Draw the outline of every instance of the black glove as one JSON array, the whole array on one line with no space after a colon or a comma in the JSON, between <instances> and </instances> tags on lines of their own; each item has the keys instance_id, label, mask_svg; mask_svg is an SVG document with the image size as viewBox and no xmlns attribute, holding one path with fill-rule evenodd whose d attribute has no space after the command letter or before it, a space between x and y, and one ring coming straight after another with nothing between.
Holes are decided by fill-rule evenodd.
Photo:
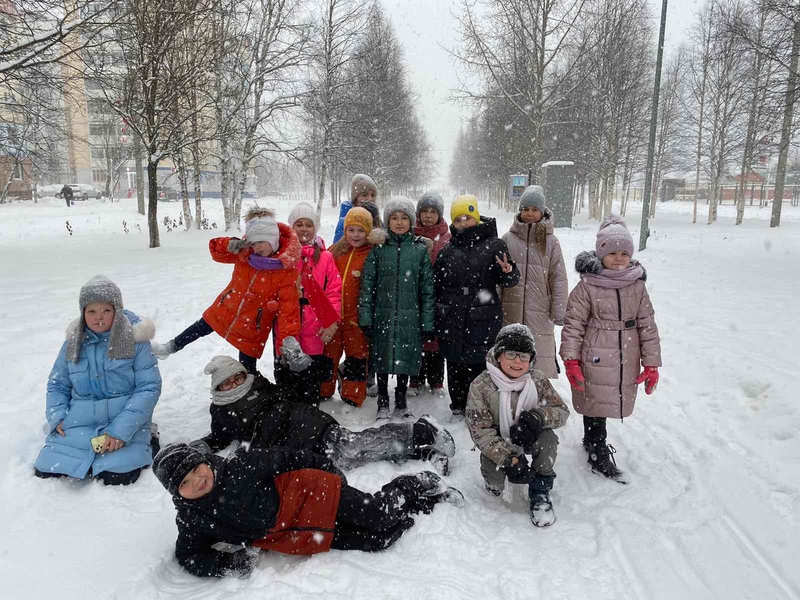
<instances>
[{"instance_id":1,"label":"black glove","mask_svg":"<svg viewBox=\"0 0 800 600\"><path fill-rule=\"evenodd\" d=\"M248 245L248 241L237 238L231 238L228 245L228 251L232 253L237 253L239 252Z\"/></svg>"},{"instance_id":2,"label":"black glove","mask_svg":"<svg viewBox=\"0 0 800 600\"><path fill-rule=\"evenodd\" d=\"M360 328L364 336L367 340L367 341L371 343L372 342L373 334L373 327L371 326L362 326Z\"/></svg>"},{"instance_id":3,"label":"black glove","mask_svg":"<svg viewBox=\"0 0 800 600\"><path fill-rule=\"evenodd\" d=\"M541 409L534 409L530 411L523 411L520 415L517 424L510 427L510 437L513 444L525 448L532 446L543 429L543 415Z\"/></svg>"},{"instance_id":4,"label":"black glove","mask_svg":"<svg viewBox=\"0 0 800 600\"><path fill-rule=\"evenodd\" d=\"M225 571L227 575L232 575L243 579L249 577L257 564L258 558L258 553L257 549L247 548L231 554L227 562L227 567Z\"/></svg>"},{"instance_id":5,"label":"black glove","mask_svg":"<svg viewBox=\"0 0 800 600\"><path fill-rule=\"evenodd\" d=\"M514 457L510 457L507 462L507 466L504 467L504 471L510 482L517 484L527 484L532 480L533 474L529 466L527 459L525 455L521 455ZM518 461L515 465L511 465L512 459L517 457Z\"/></svg>"}]
</instances>

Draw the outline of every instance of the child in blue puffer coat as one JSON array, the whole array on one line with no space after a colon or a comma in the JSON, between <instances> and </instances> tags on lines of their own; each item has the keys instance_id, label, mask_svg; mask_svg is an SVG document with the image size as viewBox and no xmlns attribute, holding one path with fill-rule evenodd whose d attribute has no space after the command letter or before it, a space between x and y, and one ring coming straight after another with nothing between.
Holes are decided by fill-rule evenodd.
<instances>
[{"instance_id":1,"label":"child in blue puffer coat","mask_svg":"<svg viewBox=\"0 0 800 600\"><path fill-rule=\"evenodd\" d=\"M137 480L142 469L152 463L152 413L161 393L161 377L150 344L155 329L153 324L124 309L120 288L106 277L97 275L84 285L79 294L80 317L71 323L47 383L46 412L48 437L35 463L35 474L42 478L67 476L80 479L93 476L107 485L127 485ZM93 438L98 449L93 449Z\"/></svg>"}]
</instances>

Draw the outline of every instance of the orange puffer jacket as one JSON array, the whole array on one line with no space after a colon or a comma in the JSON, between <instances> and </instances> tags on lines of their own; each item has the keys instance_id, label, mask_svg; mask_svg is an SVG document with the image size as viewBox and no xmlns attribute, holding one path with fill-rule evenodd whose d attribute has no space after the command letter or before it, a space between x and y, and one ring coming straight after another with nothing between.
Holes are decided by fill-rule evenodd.
<instances>
[{"instance_id":1,"label":"orange puffer jacket","mask_svg":"<svg viewBox=\"0 0 800 600\"><path fill-rule=\"evenodd\" d=\"M230 282L209 308L204 312L203 317L214 330L240 351L252 357L261 358L274 321L277 316L279 332L276 344L279 349L287 336L297 337L300 332L299 292L297 288L298 272L296 267L301 254L301 245L293 229L279 222L280 237L279 250L271 256L282 262L283 268L276 270L259 270L249 264L248 258L253 251L249 247L235 254L227 250L230 238L226 237L210 239L209 248L213 261L234 264L234 271Z\"/></svg>"},{"instance_id":2,"label":"orange puffer jacket","mask_svg":"<svg viewBox=\"0 0 800 600\"><path fill-rule=\"evenodd\" d=\"M375 236L370 232L367 243L356 249L352 248L344 237L331 247L331 252L334 257L336 265L342 280L341 323L347 326L358 327L358 308L361 279L365 262L376 240Z\"/></svg>"}]
</instances>

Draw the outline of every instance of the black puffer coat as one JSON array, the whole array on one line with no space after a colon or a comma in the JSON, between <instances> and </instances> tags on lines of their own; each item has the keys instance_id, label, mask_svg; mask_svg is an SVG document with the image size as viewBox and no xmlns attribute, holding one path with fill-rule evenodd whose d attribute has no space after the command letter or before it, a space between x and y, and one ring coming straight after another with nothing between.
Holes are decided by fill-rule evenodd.
<instances>
[{"instance_id":1,"label":"black puffer coat","mask_svg":"<svg viewBox=\"0 0 800 600\"><path fill-rule=\"evenodd\" d=\"M322 456L309 452L295 452L281 448L264 449L252 448L246 452L241 448L228 460L208 454L209 463L214 471L214 487L207 495L195 500L187 500L177 495L172 498L177 511L176 522L178 529L175 555L180 565L194 575L204 577L219 577L229 573L247 573L253 565L245 552L218 551L219 543L228 546L228 550L248 546L255 540L261 539L274 526L281 500L275 485L275 475L306 468L331 470L331 463Z\"/></svg>"},{"instance_id":2,"label":"black puffer coat","mask_svg":"<svg viewBox=\"0 0 800 600\"><path fill-rule=\"evenodd\" d=\"M211 420L211 432L203 438L213 452L219 451L235 441L247 441L254 447L266 448L279 446L292 450L309 450L320 453L324 452L323 437L330 426L339 427L335 418L311 405L297 402L293 393L280 388L258 374L249 394L236 402L223 406L212 404L210 408Z\"/></svg>"},{"instance_id":3,"label":"black puffer coat","mask_svg":"<svg viewBox=\"0 0 800 600\"><path fill-rule=\"evenodd\" d=\"M442 354L447 361L471 364L482 364L502 325L503 313L497 286L514 287L519 281L521 273L511 259L505 242L497 237L496 219L482 216L480 224L460 231L451 225L450 229L452 236L449 244L442 249L434 266L434 279L436 294L436 333ZM504 273L495 259L505 255L514 267L510 273Z\"/></svg>"}]
</instances>

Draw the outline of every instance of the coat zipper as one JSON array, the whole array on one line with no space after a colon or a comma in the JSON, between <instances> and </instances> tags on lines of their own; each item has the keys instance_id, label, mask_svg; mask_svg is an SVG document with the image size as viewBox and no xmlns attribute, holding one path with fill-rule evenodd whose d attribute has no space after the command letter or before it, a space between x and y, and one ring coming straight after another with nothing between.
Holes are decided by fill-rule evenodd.
<instances>
[{"instance_id":1,"label":"coat zipper","mask_svg":"<svg viewBox=\"0 0 800 600\"><path fill-rule=\"evenodd\" d=\"M620 329L618 333L618 339L620 355L619 387L620 409L620 419L623 419L623 369L624 365L623 342L623 331ZM622 321L622 316L621 297L619 289L615 289L618 302L618 317L620 324Z\"/></svg>"},{"instance_id":2,"label":"coat zipper","mask_svg":"<svg viewBox=\"0 0 800 600\"><path fill-rule=\"evenodd\" d=\"M257 272L252 275L249 283L247 288L244 293L237 309L237 312L228 329L223 339L227 339L231 332L241 313L246 296L249 292L258 274Z\"/></svg>"},{"instance_id":3,"label":"coat zipper","mask_svg":"<svg viewBox=\"0 0 800 600\"><path fill-rule=\"evenodd\" d=\"M257 332L258 331L260 330L260 326L263 314L263 307L259 307L257 314L255 324Z\"/></svg>"}]
</instances>

